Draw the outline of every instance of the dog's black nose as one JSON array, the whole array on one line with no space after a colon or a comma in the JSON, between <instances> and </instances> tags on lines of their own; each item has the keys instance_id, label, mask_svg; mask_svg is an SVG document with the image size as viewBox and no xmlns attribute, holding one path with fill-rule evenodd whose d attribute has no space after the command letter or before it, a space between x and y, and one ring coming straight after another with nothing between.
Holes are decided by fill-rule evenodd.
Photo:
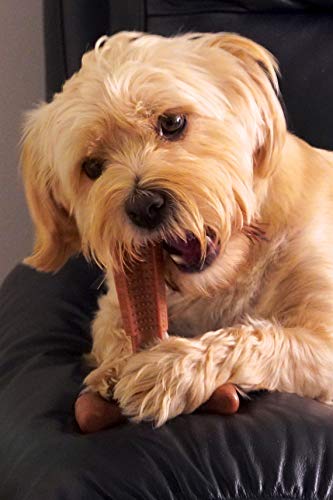
<instances>
[{"instance_id":1,"label":"dog's black nose","mask_svg":"<svg viewBox=\"0 0 333 500\"><path fill-rule=\"evenodd\" d=\"M148 229L154 229L161 224L165 217L168 210L167 196L163 192L150 190L136 189L127 200L125 204L125 211L132 222L137 226Z\"/></svg>"}]
</instances>

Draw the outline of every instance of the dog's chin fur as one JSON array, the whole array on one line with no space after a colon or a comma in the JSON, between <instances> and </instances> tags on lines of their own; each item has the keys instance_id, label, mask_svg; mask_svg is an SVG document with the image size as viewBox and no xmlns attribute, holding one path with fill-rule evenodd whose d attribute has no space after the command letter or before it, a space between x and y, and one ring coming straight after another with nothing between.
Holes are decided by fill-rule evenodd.
<instances>
[{"instance_id":1,"label":"dog's chin fur","mask_svg":"<svg viewBox=\"0 0 333 500\"><path fill-rule=\"evenodd\" d=\"M82 67L64 86L51 103L41 105L27 116L23 140L22 161L27 198L36 229L36 241L33 254L25 261L43 271L57 271L72 254L81 251L108 271L124 267L124 257L138 258L143 245L175 237L184 238L190 232L199 240L204 257L207 227L213 232L221 248L216 260L201 272L184 273L166 256L166 281L169 285L169 308L171 331L183 337L204 334L198 339L167 339L151 350L131 356L123 332L113 284L110 276L110 292L101 301L101 308L93 325L93 354L99 367L86 379L91 388L106 396L111 386L124 411L135 419L150 418L160 424L178 413L192 411L209 397L216 385L228 381L237 383L245 390L261 388L294 392L327 401L332 399L332 376L328 366L333 362L332 321L333 302L332 245L332 154L315 149L288 133L279 99L276 61L263 47L234 34L189 34L167 39L158 36L124 32L97 42L95 49L83 56ZM125 202L135 188L167 192L173 208L167 220L153 231L144 230L134 225L126 215ZM168 113L186 114L187 126L182 136L172 141L162 138L157 129L158 118ZM92 182L81 169L86 158L96 158L104 164L103 174Z\"/></svg>"}]
</instances>

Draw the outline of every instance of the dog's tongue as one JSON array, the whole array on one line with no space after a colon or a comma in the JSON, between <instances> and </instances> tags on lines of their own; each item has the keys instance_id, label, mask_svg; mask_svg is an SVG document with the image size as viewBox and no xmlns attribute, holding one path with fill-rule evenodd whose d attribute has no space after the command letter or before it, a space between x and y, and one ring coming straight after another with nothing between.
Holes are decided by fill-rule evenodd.
<instances>
[{"instance_id":1,"label":"dog's tongue","mask_svg":"<svg viewBox=\"0 0 333 500\"><path fill-rule=\"evenodd\" d=\"M185 240L176 237L169 239L163 245L172 258L176 263L191 266L195 266L199 264L201 260L201 248L199 240L191 233L187 233Z\"/></svg>"},{"instance_id":2,"label":"dog's tongue","mask_svg":"<svg viewBox=\"0 0 333 500\"><path fill-rule=\"evenodd\" d=\"M191 232L186 232L186 239L177 238L171 238L163 243L164 249L169 253L170 257L181 271L190 273L199 272L203 270L211 264L215 259L220 251L220 247L219 243L215 241L213 235L207 233L206 238L206 253L204 258L202 258L202 254L200 242Z\"/></svg>"}]
</instances>

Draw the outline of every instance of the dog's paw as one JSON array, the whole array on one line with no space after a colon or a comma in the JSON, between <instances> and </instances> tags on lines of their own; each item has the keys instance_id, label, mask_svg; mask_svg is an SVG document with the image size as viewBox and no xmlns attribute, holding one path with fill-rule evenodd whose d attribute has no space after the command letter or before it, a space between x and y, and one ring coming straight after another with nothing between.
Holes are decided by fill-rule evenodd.
<instances>
[{"instance_id":1,"label":"dog's paw","mask_svg":"<svg viewBox=\"0 0 333 500\"><path fill-rule=\"evenodd\" d=\"M84 384L93 392L99 393L103 398L108 399L112 396L114 386L119 379L119 375L122 369L133 352L131 339L126 334L123 329L115 330L110 330L103 324L99 330L95 328L95 339L100 334L100 339L98 343L94 342L93 350L89 357L94 363L95 369L90 372L84 380Z\"/></svg>"},{"instance_id":2,"label":"dog's paw","mask_svg":"<svg viewBox=\"0 0 333 500\"><path fill-rule=\"evenodd\" d=\"M115 376L115 373L112 367L107 367L103 365L91 371L86 377L83 382L86 387L92 392L99 393L104 399L108 399L112 398L113 388L117 380Z\"/></svg>"},{"instance_id":3,"label":"dog's paw","mask_svg":"<svg viewBox=\"0 0 333 500\"><path fill-rule=\"evenodd\" d=\"M207 380L205 367L206 355L199 341L181 338L177 337L165 340L150 349L138 353L129 358L120 375L120 379L114 389L114 398L118 401L123 413L136 422L143 420L153 420L156 426L160 426L168 420L182 413L189 413L193 411L208 399L215 388Z\"/></svg>"},{"instance_id":4,"label":"dog's paw","mask_svg":"<svg viewBox=\"0 0 333 500\"><path fill-rule=\"evenodd\" d=\"M119 374L126 363L130 354L117 359L113 358L105 360L102 364L95 369L90 372L84 380L84 384L88 387L90 391L99 393L104 399L109 399L113 397L113 390L115 385L119 379Z\"/></svg>"}]
</instances>

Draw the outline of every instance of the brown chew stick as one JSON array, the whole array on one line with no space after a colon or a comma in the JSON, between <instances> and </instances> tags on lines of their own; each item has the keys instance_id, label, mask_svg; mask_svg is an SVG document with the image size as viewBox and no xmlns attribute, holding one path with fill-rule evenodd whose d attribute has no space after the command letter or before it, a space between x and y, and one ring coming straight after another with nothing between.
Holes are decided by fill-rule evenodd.
<instances>
[{"instance_id":1,"label":"brown chew stick","mask_svg":"<svg viewBox=\"0 0 333 500\"><path fill-rule=\"evenodd\" d=\"M148 246L142 253L141 260L128 265L125 273L117 272L114 276L124 328L132 340L133 352L137 351L139 347L150 343L153 339L162 338L168 327L166 296L163 268L163 255L161 246ZM75 406L75 415L80 428L83 433L95 432L118 424L124 420L119 408L114 401L107 401L95 393L85 392L77 398ZM239 405L239 399L235 387L231 384L225 384L216 389L209 401L200 407L200 411L209 413L230 414L237 412Z\"/></svg>"},{"instance_id":2,"label":"brown chew stick","mask_svg":"<svg viewBox=\"0 0 333 500\"><path fill-rule=\"evenodd\" d=\"M168 327L168 321L166 299L166 288L164 278L162 249L160 245L153 246L149 245L144 250L141 255L141 260L130 264L125 273L119 272L114 274L115 283L125 332L131 337L134 352L140 347L149 344L153 339L162 338Z\"/></svg>"},{"instance_id":3,"label":"brown chew stick","mask_svg":"<svg viewBox=\"0 0 333 500\"><path fill-rule=\"evenodd\" d=\"M164 280L162 247L149 245L142 251L140 261L127 263L125 272L115 272L114 277L124 329L131 338L134 352L157 338L162 338L168 327L168 321L166 299L166 289ZM88 391L81 394L77 399L75 405L75 412L77 423L83 433L95 432L118 424L124 420L119 408L114 401L107 401L97 394Z\"/></svg>"}]
</instances>

